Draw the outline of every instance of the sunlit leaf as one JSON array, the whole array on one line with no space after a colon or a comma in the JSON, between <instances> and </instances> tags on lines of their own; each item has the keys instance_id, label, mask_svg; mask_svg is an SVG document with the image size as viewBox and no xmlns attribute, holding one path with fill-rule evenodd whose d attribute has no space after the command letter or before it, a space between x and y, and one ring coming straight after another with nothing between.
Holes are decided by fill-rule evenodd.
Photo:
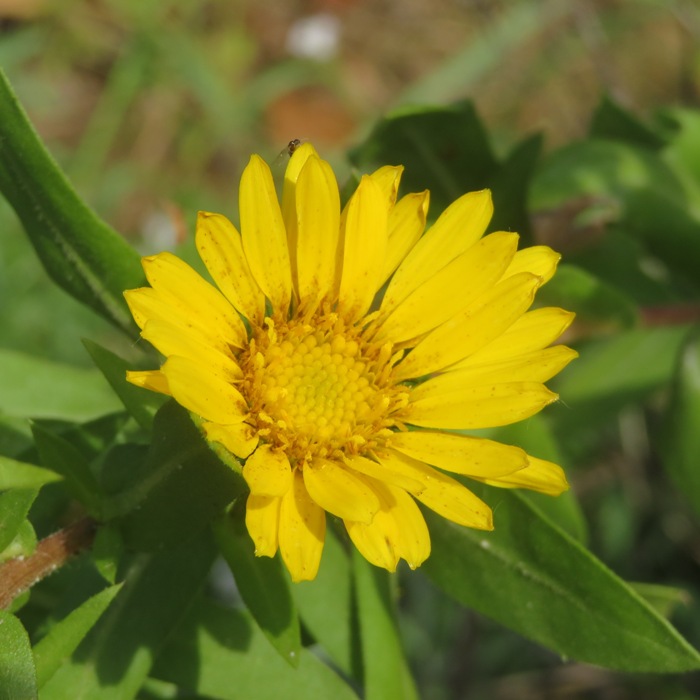
<instances>
[{"instance_id":1,"label":"sunlit leaf","mask_svg":"<svg viewBox=\"0 0 700 700\"><path fill-rule=\"evenodd\" d=\"M457 526L427 512L434 550L423 567L430 578L459 601L567 658L622 671L670 673L700 669L700 656L665 619L628 586L578 543L553 524L517 493L492 490L483 495L488 502L497 505L494 532L484 533Z\"/></svg>"},{"instance_id":2,"label":"sunlit leaf","mask_svg":"<svg viewBox=\"0 0 700 700\"><path fill-rule=\"evenodd\" d=\"M93 596L62 620L51 627L48 632L33 649L38 688L40 688L53 676L65 658L70 656L106 609L121 588L120 584L106 589Z\"/></svg>"},{"instance_id":3,"label":"sunlit leaf","mask_svg":"<svg viewBox=\"0 0 700 700\"><path fill-rule=\"evenodd\" d=\"M357 700L357 696L339 676L308 650L302 648L298 668L292 669L272 647L247 612L227 609L205 600L200 600L157 659L153 672L155 677L175 684L179 687L207 697L223 700L239 700L243 698L262 700Z\"/></svg>"},{"instance_id":4,"label":"sunlit leaf","mask_svg":"<svg viewBox=\"0 0 700 700\"><path fill-rule=\"evenodd\" d=\"M0 456L0 490L5 490L14 488L25 489L38 488L45 484L53 482L61 479L61 475L53 471L31 464L14 460Z\"/></svg>"},{"instance_id":5,"label":"sunlit leaf","mask_svg":"<svg viewBox=\"0 0 700 700\"><path fill-rule=\"evenodd\" d=\"M29 638L23 626L16 617L4 611L0 611L0 700L34 700L38 697L36 675Z\"/></svg>"},{"instance_id":6,"label":"sunlit leaf","mask_svg":"<svg viewBox=\"0 0 700 700\"><path fill-rule=\"evenodd\" d=\"M284 659L294 667L299 665L301 642L298 615L291 595L289 578L279 557L256 557L254 544L245 527L244 519L244 508L236 508L231 515L215 522L214 533L221 553L231 569L242 598L259 627Z\"/></svg>"},{"instance_id":7,"label":"sunlit leaf","mask_svg":"<svg viewBox=\"0 0 700 700\"><path fill-rule=\"evenodd\" d=\"M352 557L364 674L365 700L381 700L388 698L399 700L417 700L417 692L402 650L397 625L394 593L390 576L385 570L373 566L367 562L357 550L353 549Z\"/></svg>"},{"instance_id":8,"label":"sunlit leaf","mask_svg":"<svg viewBox=\"0 0 700 700\"><path fill-rule=\"evenodd\" d=\"M122 296L122 290L139 286L143 278L137 253L105 223L98 218L79 198L41 142L16 98L4 74L0 71L0 189L17 213L47 271L54 281L80 301L123 329L133 334L135 327Z\"/></svg>"}]
</instances>

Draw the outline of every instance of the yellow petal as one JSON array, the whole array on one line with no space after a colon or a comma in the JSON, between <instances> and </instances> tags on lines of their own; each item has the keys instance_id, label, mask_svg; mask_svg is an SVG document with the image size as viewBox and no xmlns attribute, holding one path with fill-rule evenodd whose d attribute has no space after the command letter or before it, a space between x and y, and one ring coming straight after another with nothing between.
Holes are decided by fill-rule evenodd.
<instances>
[{"instance_id":1,"label":"yellow petal","mask_svg":"<svg viewBox=\"0 0 700 700\"><path fill-rule=\"evenodd\" d=\"M301 304L312 302L314 307L334 291L336 283L336 265L339 235L340 217L340 204L338 186L335 177L331 171L329 176L320 159L312 156L307 159L296 183L296 204L295 208L297 237L296 264L298 293Z\"/></svg>"},{"instance_id":2,"label":"yellow petal","mask_svg":"<svg viewBox=\"0 0 700 700\"><path fill-rule=\"evenodd\" d=\"M421 193L411 193L401 198L392 209L389 214L388 227L388 243L380 284L384 283L395 270L420 238L425 227L429 204L429 190Z\"/></svg>"},{"instance_id":3,"label":"yellow petal","mask_svg":"<svg viewBox=\"0 0 700 700\"><path fill-rule=\"evenodd\" d=\"M379 508L378 497L371 487L370 482L355 472L341 465L329 460L321 459L315 459L303 468L304 482L311 498L319 505L327 511L341 518L362 522L369 523Z\"/></svg>"},{"instance_id":4,"label":"yellow petal","mask_svg":"<svg viewBox=\"0 0 700 700\"><path fill-rule=\"evenodd\" d=\"M440 472L417 460L411 458L399 452L389 449L377 455L381 461L402 463L404 470L423 476L424 488L419 492L413 494L416 498L440 515L456 523L470 527L489 530L493 529L491 509L468 489L451 477Z\"/></svg>"},{"instance_id":5,"label":"yellow petal","mask_svg":"<svg viewBox=\"0 0 700 700\"><path fill-rule=\"evenodd\" d=\"M304 479L298 469L294 472L293 486L282 498L280 517L279 543L282 557L294 582L314 579L318 571L325 537L325 511L311 499L304 484Z\"/></svg>"},{"instance_id":6,"label":"yellow petal","mask_svg":"<svg viewBox=\"0 0 700 700\"><path fill-rule=\"evenodd\" d=\"M241 394L229 383L216 376L204 365L187 358L172 355L161 368L166 377L172 395L178 403L194 413L214 423L227 424L242 422L247 414L248 408Z\"/></svg>"},{"instance_id":7,"label":"yellow petal","mask_svg":"<svg viewBox=\"0 0 700 700\"><path fill-rule=\"evenodd\" d=\"M454 365L450 369L456 369L469 366L483 362L496 362L542 349L548 346L561 336L573 321L575 314L556 307L547 307L529 311L522 316L509 328L502 334L487 344L480 350Z\"/></svg>"},{"instance_id":8,"label":"yellow petal","mask_svg":"<svg viewBox=\"0 0 700 700\"><path fill-rule=\"evenodd\" d=\"M159 350L165 356L175 355L182 356L205 365L215 374L226 381L232 382L239 381L242 377L242 371L231 355L227 355L204 341L197 334L189 333L184 329L159 319L147 321L141 336Z\"/></svg>"},{"instance_id":9,"label":"yellow petal","mask_svg":"<svg viewBox=\"0 0 700 700\"><path fill-rule=\"evenodd\" d=\"M467 308L498 281L516 253L518 240L517 233L494 233L482 239L449 263L400 302L382 322L376 336L377 341L388 340L400 342L416 337L434 328Z\"/></svg>"},{"instance_id":10,"label":"yellow petal","mask_svg":"<svg viewBox=\"0 0 700 700\"><path fill-rule=\"evenodd\" d=\"M430 555L430 539L428 529L424 519L413 499L403 490L384 484L377 484L376 489L380 499L380 508L371 524L366 524L348 521L344 522L351 539L362 555L373 564L391 571L395 570L399 558L404 558L413 570Z\"/></svg>"},{"instance_id":11,"label":"yellow petal","mask_svg":"<svg viewBox=\"0 0 700 700\"><path fill-rule=\"evenodd\" d=\"M251 271L258 285L270 300L274 309L278 312L286 315L292 292L292 280L286 232L270 169L259 156L253 155L242 175L239 190L239 205L243 248Z\"/></svg>"},{"instance_id":12,"label":"yellow petal","mask_svg":"<svg viewBox=\"0 0 700 700\"><path fill-rule=\"evenodd\" d=\"M283 496L290 488L292 484L292 470L288 458L283 452L274 450L268 445L261 445L247 460L243 469L243 475L251 493L260 496Z\"/></svg>"},{"instance_id":13,"label":"yellow petal","mask_svg":"<svg viewBox=\"0 0 700 700\"><path fill-rule=\"evenodd\" d=\"M479 386L452 391L441 382L433 387L430 380L414 390L415 396L411 395L410 404L402 411L402 419L411 424L423 427L445 429L477 429L507 425L530 417L552 402L557 400L558 396L539 383L523 382Z\"/></svg>"},{"instance_id":14,"label":"yellow petal","mask_svg":"<svg viewBox=\"0 0 700 700\"><path fill-rule=\"evenodd\" d=\"M522 449L487 439L439 432L419 431L393 433L388 445L413 458L442 469L468 476L498 477L509 474L525 468L528 463L528 456Z\"/></svg>"},{"instance_id":15,"label":"yellow petal","mask_svg":"<svg viewBox=\"0 0 700 700\"><path fill-rule=\"evenodd\" d=\"M405 473L399 469L393 468L393 465L386 465L359 455L345 457L345 462L350 468L374 479L375 480L392 484L408 491L415 492L423 488L422 481L409 474Z\"/></svg>"},{"instance_id":16,"label":"yellow petal","mask_svg":"<svg viewBox=\"0 0 700 700\"><path fill-rule=\"evenodd\" d=\"M529 456L529 464L527 468L507 476L496 479L481 479L486 483L494 486L508 488L525 488L540 492L548 495L557 496L569 488L564 472L560 466L548 461Z\"/></svg>"},{"instance_id":17,"label":"yellow petal","mask_svg":"<svg viewBox=\"0 0 700 700\"><path fill-rule=\"evenodd\" d=\"M230 352L230 344L226 336L220 333L218 327L205 324L200 316L174 307L166 301L151 287L124 291L124 296L132 314L138 326L143 329L148 322L152 320L170 324L178 329L184 335L188 335L225 353Z\"/></svg>"},{"instance_id":18,"label":"yellow petal","mask_svg":"<svg viewBox=\"0 0 700 700\"><path fill-rule=\"evenodd\" d=\"M445 383L450 385L455 389L471 385L517 382L546 382L561 371L570 362L578 356L577 352L563 345L559 345L516 356L510 359L494 362L469 365L465 364L458 369L451 369L443 375Z\"/></svg>"},{"instance_id":19,"label":"yellow petal","mask_svg":"<svg viewBox=\"0 0 700 700\"><path fill-rule=\"evenodd\" d=\"M402 166L381 166L369 176L374 182L382 193L386 202L388 211L395 205L399 186L404 167Z\"/></svg>"},{"instance_id":20,"label":"yellow petal","mask_svg":"<svg viewBox=\"0 0 700 700\"><path fill-rule=\"evenodd\" d=\"M218 287L234 307L252 323L261 324L265 314L265 297L253 276L244 253L240 234L231 222L223 215L199 211L196 229L196 246L201 258Z\"/></svg>"},{"instance_id":21,"label":"yellow petal","mask_svg":"<svg viewBox=\"0 0 700 700\"><path fill-rule=\"evenodd\" d=\"M484 233L492 215L493 209L490 191L484 190L466 194L455 201L443 212L435 223L413 248L400 265L390 283L383 301L383 309L387 312L404 299L415 289L433 276L446 265L478 241Z\"/></svg>"},{"instance_id":22,"label":"yellow petal","mask_svg":"<svg viewBox=\"0 0 700 700\"><path fill-rule=\"evenodd\" d=\"M166 376L159 370L149 370L145 371L126 371L126 380L137 386L170 396L171 395Z\"/></svg>"},{"instance_id":23,"label":"yellow petal","mask_svg":"<svg viewBox=\"0 0 700 700\"><path fill-rule=\"evenodd\" d=\"M247 339L247 334L244 325L235 309L217 289L207 282L193 269L179 258L167 252L156 255L144 257L142 263L148 281L164 301L178 311L181 317L186 319L191 317L194 324L216 327L218 332L225 337L228 342L236 347L243 347Z\"/></svg>"},{"instance_id":24,"label":"yellow petal","mask_svg":"<svg viewBox=\"0 0 700 700\"><path fill-rule=\"evenodd\" d=\"M380 283L387 243L387 226L388 214L386 202L380 189L369 176L365 175L344 210L341 224L342 268L338 296L338 311L351 320L356 320L366 313L370 307Z\"/></svg>"},{"instance_id":25,"label":"yellow petal","mask_svg":"<svg viewBox=\"0 0 700 700\"><path fill-rule=\"evenodd\" d=\"M547 246L534 246L518 251L510 265L504 274L504 278L523 272L529 272L542 278L542 286L554 276L561 255Z\"/></svg>"},{"instance_id":26,"label":"yellow petal","mask_svg":"<svg viewBox=\"0 0 700 700\"><path fill-rule=\"evenodd\" d=\"M469 307L429 333L402 361L394 370L394 376L399 380L417 377L442 369L472 354L501 334L519 318L531 305L541 279L528 273L520 273L499 283L482 295Z\"/></svg>"},{"instance_id":27,"label":"yellow petal","mask_svg":"<svg viewBox=\"0 0 700 700\"><path fill-rule=\"evenodd\" d=\"M208 441L221 443L229 452L242 459L246 458L254 451L258 444L259 439L257 434L251 426L244 422L226 425L221 425L216 423L206 422L202 426Z\"/></svg>"},{"instance_id":28,"label":"yellow petal","mask_svg":"<svg viewBox=\"0 0 700 700\"><path fill-rule=\"evenodd\" d=\"M278 537L280 521L280 507L282 499L278 497L258 496L249 494L246 504L246 527L255 545L255 555L273 557L278 550Z\"/></svg>"}]
</instances>

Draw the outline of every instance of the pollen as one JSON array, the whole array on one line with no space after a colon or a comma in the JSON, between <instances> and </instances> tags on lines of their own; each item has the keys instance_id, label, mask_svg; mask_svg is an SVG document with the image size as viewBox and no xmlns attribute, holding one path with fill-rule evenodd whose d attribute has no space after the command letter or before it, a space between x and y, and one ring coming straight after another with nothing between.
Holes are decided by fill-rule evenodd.
<instances>
[{"instance_id":1,"label":"pollen","mask_svg":"<svg viewBox=\"0 0 700 700\"><path fill-rule=\"evenodd\" d=\"M258 433L270 444L284 449L298 465L314 457L340 457L377 447L397 423L392 417L407 402L408 388L391 381L392 356L390 344L383 346L366 341L360 330L345 325L336 313L320 312L312 318L293 320L276 325L271 319L251 342L243 362L245 379L242 388L257 422Z\"/></svg>"}]
</instances>

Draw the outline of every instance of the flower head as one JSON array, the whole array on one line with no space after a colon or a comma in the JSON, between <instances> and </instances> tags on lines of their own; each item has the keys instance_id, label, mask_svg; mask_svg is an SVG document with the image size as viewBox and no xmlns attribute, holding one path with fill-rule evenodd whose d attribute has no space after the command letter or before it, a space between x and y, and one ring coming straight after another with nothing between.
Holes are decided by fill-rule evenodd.
<instances>
[{"instance_id":1,"label":"flower head","mask_svg":"<svg viewBox=\"0 0 700 700\"><path fill-rule=\"evenodd\" d=\"M257 155L251 158L240 183L240 232L221 214L199 213L196 247L216 287L170 252L142 259L150 287L128 291L125 296L142 335L167 358L160 370L128 372L130 382L168 395L201 418L204 434L244 460L243 473L249 488L245 519L258 555L272 556L279 550L294 580L314 579L321 559L327 512L342 520L353 543L370 562L393 571L402 557L414 569L430 555L430 536L416 500L460 525L488 530L493 528L491 508L446 471L502 487L524 487L556 495L568 487L561 468L514 447L456 431L502 426L529 417L558 398L543 385L577 354L563 345L550 346L570 324L574 315L558 308L529 309L538 288L553 276L559 256L544 245L517 251L518 235L504 231L483 236L493 212L489 191L468 193L454 202L424 234L429 192L409 194L396 201L402 167L384 167L363 178L342 212L335 175L309 143L296 149L287 166L281 205L268 166Z\"/></svg>"}]
</instances>

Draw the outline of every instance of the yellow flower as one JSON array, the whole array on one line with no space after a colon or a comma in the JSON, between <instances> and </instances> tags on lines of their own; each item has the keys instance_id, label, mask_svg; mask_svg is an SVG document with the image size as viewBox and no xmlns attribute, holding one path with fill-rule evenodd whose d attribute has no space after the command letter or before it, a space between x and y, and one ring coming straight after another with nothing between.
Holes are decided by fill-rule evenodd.
<instances>
[{"instance_id":1,"label":"yellow flower","mask_svg":"<svg viewBox=\"0 0 700 700\"><path fill-rule=\"evenodd\" d=\"M245 521L259 556L274 556L278 548L294 581L314 579L321 559L327 512L342 520L353 543L370 562L393 572L402 557L414 569L430 555L430 537L416 500L446 518L465 526L487 530L493 528L491 508L445 471L503 487L524 487L555 495L568 488L561 467L526 454L522 449L455 431L501 426L527 418L558 398L543 385L577 355L562 345L550 346L572 322L573 314L557 308L530 309L536 290L553 276L559 256L544 245L517 251L518 235L504 231L483 236L493 211L489 191L468 193L451 204L424 235L429 193L413 193L396 200L402 167L386 167L364 177L341 213L335 174L308 143L301 145L289 160L280 206L268 165L254 154L240 182L240 233L222 214L199 213L196 246L216 288L173 254L163 253L142 259L149 286L124 293L142 335L167 358L160 370L128 372L129 382L168 395L202 419L206 439L220 443L245 462L242 473L249 487Z\"/></svg>"}]
</instances>

